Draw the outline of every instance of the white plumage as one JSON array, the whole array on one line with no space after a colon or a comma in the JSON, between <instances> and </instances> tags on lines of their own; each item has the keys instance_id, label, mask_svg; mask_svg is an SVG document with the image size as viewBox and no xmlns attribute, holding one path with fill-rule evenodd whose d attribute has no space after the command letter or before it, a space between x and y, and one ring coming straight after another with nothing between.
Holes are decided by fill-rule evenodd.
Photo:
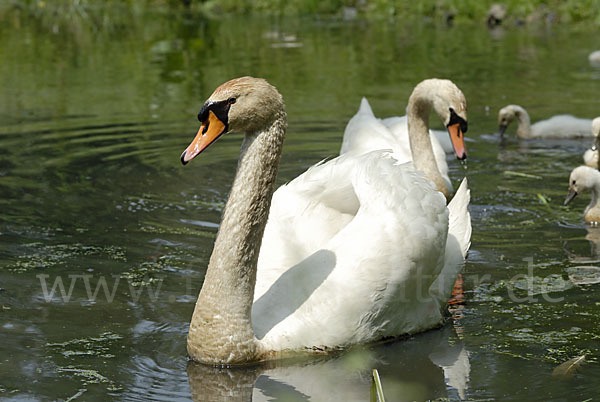
<instances>
[{"instance_id":1,"label":"white plumage","mask_svg":"<svg viewBox=\"0 0 600 402\"><path fill-rule=\"evenodd\" d=\"M422 331L440 324L444 307L468 249L471 229L468 211L469 193L465 182L447 209L445 199L411 164L399 164L395 154L380 150L357 156L345 155L314 167L275 193L259 259L252 321L257 337L267 345L295 349L303 347L334 345L338 347ZM277 303L284 298L285 304Z\"/></svg>"},{"instance_id":2,"label":"white plumage","mask_svg":"<svg viewBox=\"0 0 600 402\"><path fill-rule=\"evenodd\" d=\"M592 137L591 127L592 119L579 118L571 115L557 115L545 120L542 120L532 124L529 115L525 109L518 105L508 105L498 111L498 121L500 133L503 134L510 123L516 118L518 123L517 130L517 136L524 139L543 138L571 138Z\"/></svg>"},{"instance_id":3,"label":"white plumage","mask_svg":"<svg viewBox=\"0 0 600 402\"><path fill-rule=\"evenodd\" d=\"M316 165L273 194L270 210L268 200L274 181L285 132L285 115L280 94L264 80L246 77L222 84L205 103L201 115L206 116L195 140L182 155L182 162L188 162L227 129L218 116L227 113L229 130L246 130L237 172L188 333L188 351L194 360L214 364L240 364L283 357L290 354L344 348L354 344L378 341L427 330L442 324L446 302L469 247L471 226L468 210L469 192L465 179L448 207L443 194L436 190L439 173L429 155L433 155L427 136L425 116L410 115L416 128L411 135L411 149L422 149L425 158L402 164L402 157L388 150L344 154L332 160ZM461 139L460 123L466 128L466 104L461 91L448 80L427 80L417 86L410 99L430 104ZM439 90L444 101L431 102L432 94Z\"/></svg>"},{"instance_id":4,"label":"white plumage","mask_svg":"<svg viewBox=\"0 0 600 402\"><path fill-rule=\"evenodd\" d=\"M600 117L596 117L592 122L592 134L594 138L594 143L591 148L585 151L583 156L584 164L594 168L598 168L599 151L600 143Z\"/></svg>"}]
</instances>

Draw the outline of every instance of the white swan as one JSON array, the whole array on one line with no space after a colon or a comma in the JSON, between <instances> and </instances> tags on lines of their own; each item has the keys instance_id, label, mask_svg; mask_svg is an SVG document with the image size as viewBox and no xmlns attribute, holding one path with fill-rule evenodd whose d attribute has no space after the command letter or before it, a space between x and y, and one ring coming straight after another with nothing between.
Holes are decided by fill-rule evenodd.
<instances>
[{"instance_id":1,"label":"white swan","mask_svg":"<svg viewBox=\"0 0 600 402\"><path fill-rule=\"evenodd\" d=\"M598 164L600 144L600 117L596 117L592 122L592 134L594 137L594 143L591 148L585 151L583 156L584 164L591 167L598 168Z\"/></svg>"},{"instance_id":2,"label":"white swan","mask_svg":"<svg viewBox=\"0 0 600 402\"><path fill-rule=\"evenodd\" d=\"M518 105L508 105L498 111L498 122L500 135L503 135L510 123L516 118L518 122L517 131L517 136L522 139L545 138L568 138L591 137L591 119L578 118L571 115L556 115L547 120L543 120L531 125L530 118L528 114L524 108Z\"/></svg>"},{"instance_id":3,"label":"white swan","mask_svg":"<svg viewBox=\"0 0 600 402\"><path fill-rule=\"evenodd\" d=\"M413 161L413 154L410 146L407 116L387 118L383 120L376 118L366 98L362 98L358 112L351 118L345 129L340 154L363 154L371 151L388 149L392 150L400 163ZM449 147L451 152L455 150L452 141L453 133L458 133L457 131L445 132L434 130L429 130L430 140L434 158L443 182L443 186L438 186L438 190L448 197L454 192L448 173L448 166L446 160L444 146ZM448 93L456 93L456 96L464 97L455 85L447 80L434 80L425 80L428 86L437 86L439 91L443 86ZM458 159L466 159L466 150L461 137L460 148L455 151ZM445 145L441 145L440 138Z\"/></svg>"},{"instance_id":4,"label":"white swan","mask_svg":"<svg viewBox=\"0 0 600 402\"><path fill-rule=\"evenodd\" d=\"M594 66L600 66L600 50L596 50L589 54L588 57L589 62Z\"/></svg>"},{"instance_id":5,"label":"white swan","mask_svg":"<svg viewBox=\"0 0 600 402\"><path fill-rule=\"evenodd\" d=\"M362 98L358 112L350 119L345 129L340 154L342 155L347 153L362 154L376 150L388 149L394 152L400 163L413 161L409 141L407 120L406 116L389 118L382 121L375 117L366 98ZM430 129L431 141L436 163L444 182L444 188L439 190L448 196L454 192L448 173L448 165L446 160L445 153L436 137L434 137ZM445 136L449 141L449 136L446 131Z\"/></svg>"},{"instance_id":6,"label":"white swan","mask_svg":"<svg viewBox=\"0 0 600 402\"><path fill-rule=\"evenodd\" d=\"M570 202L579 194L587 190L591 191L592 197L591 201L584 211L584 221L589 224L596 225L600 222L600 172L596 169L586 166L579 166L571 172L569 180L569 191L564 203L565 206Z\"/></svg>"},{"instance_id":7,"label":"white swan","mask_svg":"<svg viewBox=\"0 0 600 402\"><path fill-rule=\"evenodd\" d=\"M387 127L393 132L397 135L406 135L406 139L408 137L407 116L396 116L382 119L383 124ZM455 152L451 139L448 135L448 131L430 129L429 131L432 138L436 138L435 139L445 154L451 154ZM434 148L434 152L436 151Z\"/></svg>"},{"instance_id":8,"label":"white swan","mask_svg":"<svg viewBox=\"0 0 600 402\"><path fill-rule=\"evenodd\" d=\"M448 395L450 400L464 400L468 389L471 370L468 351L452 327L448 325L443 328L409 340L410 344L400 343L374 346L367 348L357 348L335 358L282 361L274 361L239 370L229 370L202 364L187 364L188 382L193 401L262 402L275 400L294 401L369 401L370 388L373 368L377 367L384 370L381 374L386 401L407 400L407 387L397 383L410 378L410 388L426 389L425 394L419 392L420 399L438 399ZM140 389L130 388L122 394L124 400L130 400L139 394ZM415 376L415 368L419 368L419 375Z\"/></svg>"},{"instance_id":9,"label":"white swan","mask_svg":"<svg viewBox=\"0 0 600 402\"><path fill-rule=\"evenodd\" d=\"M202 125L196 137L181 156L182 162L187 163L223 134L232 131L245 131L237 172L190 325L187 342L188 351L193 360L213 364L241 364L284 357L294 353L319 352L415 333L438 326L443 322L443 311L470 244L469 190L464 180L451 203L446 207L444 197L410 164L399 165L391 152L381 150L359 155L344 155L313 167L275 193L269 218L270 201L286 129L286 116L281 95L264 80L244 76L219 86L204 105L199 115ZM436 177L426 120L432 106L443 118L456 131L467 124L464 98L446 99L427 85L415 87L409 112L412 148L420 150L423 156L415 158L415 166L439 183L439 171Z\"/></svg>"},{"instance_id":10,"label":"white swan","mask_svg":"<svg viewBox=\"0 0 600 402\"><path fill-rule=\"evenodd\" d=\"M358 152L362 153L378 149L399 149L405 153L408 149L408 139L407 116L396 116L383 119L376 118L366 98L363 97L357 112L349 121L345 129L340 154L351 152ZM439 165L439 160L445 159L443 153L452 153L454 150L451 140L446 131L436 130L430 130L435 155ZM376 133L375 137L371 134Z\"/></svg>"}]
</instances>

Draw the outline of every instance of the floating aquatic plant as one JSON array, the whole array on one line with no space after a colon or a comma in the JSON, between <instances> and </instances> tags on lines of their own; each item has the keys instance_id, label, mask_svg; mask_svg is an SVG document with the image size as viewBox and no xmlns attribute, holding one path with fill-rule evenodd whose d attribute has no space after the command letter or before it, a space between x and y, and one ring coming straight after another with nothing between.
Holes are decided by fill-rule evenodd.
<instances>
[{"instance_id":1,"label":"floating aquatic plant","mask_svg":"<svg viewBox=\"0 0 600 402\"><path fill-rule=\"evenodd\" d=\"M582 355L571 359L561 364L554 369L552 375L553 377L561 379L569 379L573 378L574 374L581 370L582 365L586 362L585 355Z\"/></svg>"},{"instance_id":2,"label":"floating aquatic plant","mask_svg":"<svg viewBox=\"0 0 600 402\"><path fill-rule=\"evenodd\" d=\"M373 369L372 372L373 381L372 382L370 396L370 402L385 402L385 400L382 387L380 378L377 369Z\"/></svg>"}]
</instances>

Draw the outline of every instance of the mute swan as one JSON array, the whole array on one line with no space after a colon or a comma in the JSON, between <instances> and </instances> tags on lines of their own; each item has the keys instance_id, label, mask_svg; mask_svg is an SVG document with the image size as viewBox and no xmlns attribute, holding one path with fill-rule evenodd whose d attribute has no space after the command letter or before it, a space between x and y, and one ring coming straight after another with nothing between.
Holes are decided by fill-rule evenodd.
<instances>
[{"instance_id":1,"label":"mute swan","mask_svg":"<svg viewBox=\"0 0 600 402\"><path fill-rule=\"evenodd\" d=\"M545 138L568 138L591 137L591 119L578 118L571 115L556 115L547 120L543 120L531 125L529 115L523 107L516 105L508 105L498 111L498 122L500 135L503 135L509 125L516 117L518 122L517 131L517 136L522 139Z\"/></svg>"},{"instance_id":2,"label":"mute swan","mask_svg":"<svg viewBox=\"0 0 600 402\"><path fill-rule=\"evenodd\" d=\"M393 117L382 120L375 117L366 98L362 98L358 112L349 120L345 130L340 154L350 153L355 154L363 154L374 150L391 149L400 163L408 162L413 160L413 153L410 146L408 126L408 116ZM430 141L433 152L433 156L443 184L436 182L438 190L448 197L453 193L453 188L448 175L448 167L445 155L445 150L441 145L438 138L444 138L444 143L450 147L450 152L454 151L452 139L455 132L444 132L432 130L428 130L430 135ZM450 80L425 80L421 85L432 87L438 86L448 93L452 93L457 98L465 99L463 94ZM460 148L455 151L458 159L466 159L466 150L463 142ZM448 120L449 125L457 123L453 120Z\"/></svg>"},{"instance_id":3,"label":"mute swan","mask_svg":"<svg viewBox=\"0 0 600 402\"><path fill-rule=\"evenodd\" d=\"M590 203L586 208L584 214L584 221L589 224L596 225L600 222L600 172L596 169L586 166L579 166L571 172L569 180L569 191L564 203L565 206L570 202L580 193L587 190L591 190L592 198Z\"/></svg>"},{"instance_id":4,"label":"mute swan","mask_svg":"<svg viewBox=\"0 0 600 402\"><path fill-rule=\"evenodd\" d=\"M406 135L406 138L408 138L408 129L406 123L407 116L395 116L393 117L386 118L382 120L384 125L397 135ZM454 148L451 139L448 135L448 131L430 129L429 131L432 138L436 138L435 139L445 154L449 154L454 153ZM436 151L434 148L434 152Z\"/></svg>"},{"instance_id":5,"label":"mute swan","mask_svg":"<svg viewBox=\"0 0 600 402\"><path fill-rule=\"evenodd\" d=\"M405 153L408 146L408 139L407 116L398 116L381 119L376 118L367 99L363 97L357 112L350 120L345 129L341 150L340 154L351 152L359 152L363 153L372 150L389 148L394 149L401 144L402 148ZM453 153L454 149L451 140L446 131L436 130L430 130L436 160L441 159L445 160L444 153ZM373 137L373 132L378 133Z\"/></svg>"},{"instance_id":6,"label":"mute swan","mask_svg":"<svg viewBox=\"0 0 600 402\"><path fill-rule=\"evenodd\" d=\"M187 340L188 353L196 361L211 364L242 364L284 357L298 353L319 353L419 332L438 326L443 322L443 311L470 244L469 192L465 179L447 208L444 198L416 168L437 180L425 121L432 106L457 135L457 149L462 145L461 126L466 127L465 99L445 99L427 86L417 86L412 96L414 108L408 110L412 147L424 155L415 159L415 164L399 164L392 153L380 150L360 155L344 155L317 165L276 191L270 204L287 124L282 97L275 88L262 79L243 77L224 83L214 91L199 113L200 130L180 158L186 164L222 135L232 131L245 131L237 171L191 322Z\"/></svg>"},{"instance_id":7,"label":"mute swan","mask_svg":"<svg viewBox=\"0 0 600 402\"><path fill-rule=\"evenodd\" d=\"M596 117L592 122L592 134L594 137L594 143L590 149L586 150L583 156L585 166L586 165L594 168L598 168L598 164L600 141L600 117Z\"/></svg>"}]
</instances>

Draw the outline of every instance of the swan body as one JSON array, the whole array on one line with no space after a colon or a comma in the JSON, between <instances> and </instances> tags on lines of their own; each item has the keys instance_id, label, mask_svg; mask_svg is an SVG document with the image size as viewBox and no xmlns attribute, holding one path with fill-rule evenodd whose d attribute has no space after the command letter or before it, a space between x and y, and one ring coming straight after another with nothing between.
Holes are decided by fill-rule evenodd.
<instances>
[{"instance_id":1,"label":"swan body","mask_svg":"<svg viewBox=\"0 0 600 402\"><path fill-rule=\"evenodd\" d=\"M362 98L358 112L349 120L344 133L340 154L360 154L375 150L384 149L392 150L400 163L408 162L413 160L413 153L408 126L408 116L386 118L382 120L376 118L366 98ZM439 190L448 197L452 196L453 188L448 173L448 167L445 155L447 146L450 152L455 150L450 131L446 132L431 130L427 128L429 145L422 144L421 147L434 150L430 158L435 160L435 165L440 177L436 184ZM460 91L453 84L446 80L434 80L429 82L449 86L449 93L460 92L460 97L464 97ZM456 151L459 159L467 157L463 142L463 148ZM423 156L418 151L416 155ZM427 141L424 136L423 141Z\"/></svg>"},{"instance_id":2,"label":"swan body","mask_svg":"<svg viewBox=\"0 0 600 402\"><path fill-rule=\"evenodd\" d=\"M387 118L383 120L376 118L366 98L363 97L357 113L350 119L345 129L340 154L342 155L348 153L361 154L376 150L387 149L392 150L400 163L413 161L409 142L407 116ZM431 142L436 163L444 181L447 192L452 193L453 189L448 173L448 167L444 151L436 135L430 130ZM440 132L447 141L452 153L453 149L447 132Z\"/></svg>"},{"instance_id":3,"label":"swan body","mask_svg":"<svg viewBox=\"0 0 600 402\"><path fill-rule=\"evenodd\" d=\"M600 117L596 117L592 122L592 134L594 137L594 143L590 149L586 150L583 156L585 166L586 165L594 168L598 168L599 151L600 143Z\"/></svg>"},{"instance_id":4,"label":"swan body","mask_svg":"<svg viewBox=\"0 0 600 402\"><path fill-rule=\"evenodd\" d=\"M244 364L301 353L321 352L420 332L440 325L443 321L443 311L470 244L471 226L468 210L469 192L465 179L449 205L435 187L440 174L418 157L413 163L400 163L395 151L379 150L359 154L349 153L315 166L275 192L271 197L286 128L286 118L282 98L274 87L260 79L244 77L222 84L205 103L199 115L202 125L195 139L181 156L182 162L187 163L223 134L232 131L245 131L237 172L189 329L187 344L189 354L196 361L212 364ZM466 129L466 104L430 100L431 94L416 86L416 106L422 110L421 120L432 106L454 130L456 118ZM426 124L412 115L411 147L417 148L428 139ZM428 157L433 153L430 146L422 152Z\"/></svg>"},{"instance_id":5,"label":"swan body","mask_svg":"<svg viewBox=\"0 0 600 402\"><path fill-rule=\"evenodd\" d=\"M357 112L348 122L345 129L340 154L351 152L358 152L362 153L379 149L394 149L404 155L407 161L412 160L408 138L408 125L406 116L397 116L380 119L376 118L367 99L363 97ZM442 170L441 161L445 162L444 154L454 152L454 148L446 131L436 130L429 130L432 145L438 167Z\"/></svg>"},{"instance_id":6,"label":"swan body","mask_svg":"<svg viewBox=\"0 0 600 402\"><path fill-rule=\"evenodd\" d=\"M432 138L432 144L437 157L439 149L435 149L441 147L441 148L445 154L451 154L455 151L447 131L430 129L429 131ZM382 120L383 124L398 136L406 136L408 139L407 116L395 116L383 119ZM434 138L437 143L436 145L433 139Z\"/></svg>"},{"instance_id":7,"label":"swan body","mask_svg":"<svg viewBox=\"0 0 600 402\"><path fill-rule=\"evenodd\" d=\"M408 139L407 116L396 116L383 119L376 118L367 99L363 96L358 111L350 120L345 129L341 150L340 154L357 151L363 153L371 150L382 149L398 149L406 155L407 160L413 159L410 153ZM445 153L453 153L454 149L447 132L439 130L429 130L432 137L432 143L438 166ZM378 134L375 136L370 135L374 132Z\"/></svg>"},{"instance_id":8,"label":"swan body","mask_svg":"<svg viewBox=\"0 0 600 402\"><path fill-rule=\"evenodd\" d=\"M596 50L588 55L588 59L590 63L591 64L595 66L600 66L600 50Z\"/></svg>"},{"instance_id":9,"label":"swan body","mask_svg":"<svg viewBox=\"0 0 600 402\"><path fill-rule=\"evenodd\" d=\"M344 346L420 332L439 325L442 319L441 311L450 295L450 290L466 254L469 233L460 230L468 226L466 209L452 213L452 218L462 216L449 230L444 197L410 164L399 164L393 153L379 150L358 156L344 155L326 163L314 167L275 193L258 263L258 276L270 279L257 285L252 316L257 336L272 348L278 345L293 350L317 345L321 347L329 345ZM467 208L468 192L465 181L448 209ZM288 280L277 283L284 275L289 275ZM447 265L447 272L442 274L439 270ZM285 306L279 302L283 299L289 300ZM284 274L281 267L290 267ZM434 284L436 278L443 282Z\"/></svg>"},{"instance_id":10,"label":"swan body","mask_svg":"<svg viewBox=\"0 0 600 402\"><path fill-rule=\"evenodd\" d=\"M566 205L574 199L579 194L585 191L590 191L592 195L591 201L584 211L584 221L589 224L596 225L600 222L600 172L596 169L586 166L579 166L571 172L569 180L569 191L564 204Z\"/></svg>"},{"instance_id":11,"label":"swan body","mask_svg":"<svg viewBox=\"0 0 600 402\"><path fill-rule=\"evenodd\" d=\"M571 115L558 115L554 116L549 119L537 122L532 125L527 111L522 107L518 105L508 105L498 111L498 118L499 130L502 136L509 124L516 118L518 123L517 130L517 136L522 139L545 138L570 138L591 137L591 119L578 118Z\"/></svg>"}]
</instances>

